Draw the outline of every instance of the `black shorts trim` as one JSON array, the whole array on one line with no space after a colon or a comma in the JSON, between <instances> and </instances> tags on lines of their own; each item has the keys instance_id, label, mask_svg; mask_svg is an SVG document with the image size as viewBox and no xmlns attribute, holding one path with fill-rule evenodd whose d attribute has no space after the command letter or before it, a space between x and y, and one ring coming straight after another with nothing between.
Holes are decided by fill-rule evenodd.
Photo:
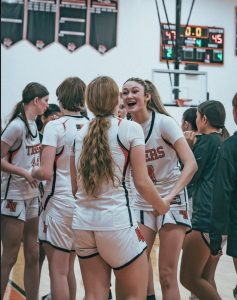
<instances>
[{"instance_id":1,"label":"black shorts trim","mask_svg":"<svg viewBox=\"0 0 237 300\"><path fill-rule=\"evenodd\" d=\"M13 281L9 279L9 282L11 286L17 290L17 292L18 292L25 297L26 295L25 291L20 287Z\"/></svg>"},{"instance_id":2,"label":"black shorts trim","mask_svg":"<svg viewBox=\"0 0 237 300\"><path fill-rule=\"evenodd\" d=\"M98 252L87 256L81 256L77 254L78 258L81 259L88 259L96 256L100 254Z\"/></svg>"},{"instance_id":3,"label":"black shorts trim","mask_svg":"<svg viewBox=\"0 0 237 300\"><path fill-rule=\"evenodd\" d=\"M203 232L200 232L201 236L203 239L208 248L210 249L210 244L208 240L206 238Z\"/></svg>"},{"instance_id":4,"label":"black shorts trim","mask_svg":"<svg viewBox=\"0 0 237 300\"><path fill-rule=\"evenodd\" d=\"M125 264L119 267L115 268L112 269L116 270L119 270L127 266L133 262L139 257L140 257L147 248L147 245L142 251L141 253L140 253L131 260Z\"/></svg>"},{"instance_id":5,"label":"black shorts trim","mask_svg":"<svg viewBox=\"0 0 237 300\"><path fill-rule=\"evenodd\" d=\"M204 235L204 232L200 230L193 228L192 230L200 233L201 236L205 244L206 244L209 249L210 249L210 243L209 242Z\"/></svg>"},{"instance_id":6,"label":"black shorts trim","mask_svg":"<svg viewBox=\"0 0 237 300\"><path fill-rule=\"evenodd\" d=\"M44 243L48 244L54 248L61 251L69 253L73 251L74 250L68 250L54 245L47 241L43 240L40 240L39 238L39 242L42 246Z\"/></svg>"},{"instance_id":7,"label":"black shorts trim","mask_svg":"<svg viewBox=\"0 0 237 300\"><path fill-rule=\"evenodd\" d=\"M144 211L142 210L140 210L140 221L142 225L146 225L144 223Z\"/></svg>"},{"instance_id":8,"label":"black shorts trim","mask_svg":"<svg viewBox=\"0 0 237 300\"><path fill-rule=\"evenodd\" d=\"M192 229L192 226L185 223L184 223L177 221L173 213L172 214L172 210L171 212L173 217L177 225L181 225ZM173 224L171 223L165 223L168 224ZM163 227L163 224L162 225Z\"/></svg>"},{"instance_id":9,"label":"black shorts trim","mask_svg":"<svg viewBox=\"0 0 237 300\"><path fill-rule=\"evenodd\" d=\"M162 224L160 229L159 230L166 225L175 225L173 226L178 225L179 225L189 228L188 233L192 231L192 227L189 225L185 223L179 222L178 222L175 220L176 223L175 224L173 223L168 223ZM186 233L187 235L187 232Z\"/></svg>"},{"instance_id":10,"label":"black shorts trim","mask_svg":"<svg viewBox=\"0 0 237 300\"><path fill-rule=\"evenodd\" d=\"M186 231L186 235L192 232L192 228L190 228Z\"/></svg>"},{"instance_id":11,"label":"black shorts trim","mask_svg":"<svg viewBox=\"0 0 237 300\"><path fill-rule=\"evenodd\" d=\"M16 219L20 220L18 221L27 222L21 219L18 219L21 213L17 216L6 215L6 214L1 213L1 216L7 217L15 219Z\"/></svg>"}]
</instances>

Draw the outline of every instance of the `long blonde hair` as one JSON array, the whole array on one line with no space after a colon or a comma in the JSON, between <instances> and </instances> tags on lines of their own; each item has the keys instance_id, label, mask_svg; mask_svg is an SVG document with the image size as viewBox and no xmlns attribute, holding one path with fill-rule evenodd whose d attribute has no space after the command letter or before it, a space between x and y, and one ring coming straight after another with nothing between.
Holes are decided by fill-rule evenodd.
<instances>
[{"instance_id":1,"label":"long blonde hair","mask_svg":"<svg viewBox=\"0 0 237 300\"><path fill-rule=\"evenodd\" d=\"M114 186L116 186L116 182L115 169L109 144L108 135L108 131L111 125L110 121L107 117L113 114L118 103L119 95L119 89L113 78L102 76L93 80L88 86L86 90L86 102L89 109L96 117L90 122L88 131L84 139L83 144L82 151L78 168L78 178L82 183L87 194L92 197L95 197L102 183L111 180Z\"/></svg>"},{"instance_id":2,"label":"long blonde hair","mask_svg":"<svg viewBox=\"0 0 237 300\"><path fill-rule=\"evenodd\" d=\"M147 80L145 80L145 82L148 86L148 93L150 93L151 97L151 98L147 105L148 109L157 111L158 112L165 115L170 116L170 115L165 108L164 105L161 100L160 95L156 87L151 81Z\"/></svg>"}]
</instances>

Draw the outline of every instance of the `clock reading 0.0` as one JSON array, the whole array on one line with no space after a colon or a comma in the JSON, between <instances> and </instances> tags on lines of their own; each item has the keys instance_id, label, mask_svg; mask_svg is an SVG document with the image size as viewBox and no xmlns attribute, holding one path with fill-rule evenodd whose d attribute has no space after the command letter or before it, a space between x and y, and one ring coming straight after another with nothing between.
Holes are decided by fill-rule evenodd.
<instances>
[{"instance_id":1,"label":"clock reading 0.0","mask_svg":"<svg viewBox=\"0 0 237 300\"><path fill-rule=\"evenodd\" d=\"M187 26L185 29L185 37L193 36L198 37L202 37L204 35L202 31L202 28L200 27L195 27Z\"/></svg>"},{"instance_id":2,"label":"clock reading 0.0","mask_svg":"<svg viewBox=\"0 0 237 300\"><path fill-rule=\"evenodd\" d=\"M223 65L224 43L224 29L222 28L188 25L190 26L181 25L180 30L180 54L181 62L202 63L207 64L216 64ZM171 61L174 60L175 56L176 30L176 26L173 24L162 24L161 31L161 61L167 60Z\"/></svg>"}]
</instances>

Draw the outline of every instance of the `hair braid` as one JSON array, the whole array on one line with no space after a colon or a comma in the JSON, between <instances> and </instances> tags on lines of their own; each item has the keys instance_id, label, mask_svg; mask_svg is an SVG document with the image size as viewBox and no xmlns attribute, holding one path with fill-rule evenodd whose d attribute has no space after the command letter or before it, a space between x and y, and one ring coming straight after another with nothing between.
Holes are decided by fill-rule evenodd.
<instances>
[{"instance_id":1,"label":"hair braid","mask_svg":"<svg viewBox=\"0 0 237 300\"><path fill-rule=\"evenodd\" d=\"M110 127L110 121L105 118L96 118L90 122L88 133L85 137L83 143L82 152L80 157L80 161L78 169L78 179L81 180L83 185L86 192L89 196L96 197L96 194L102 183L111 180L116 187L114 172L114 166L108 140L108 130Z\"/></svg>"}]
</instances>

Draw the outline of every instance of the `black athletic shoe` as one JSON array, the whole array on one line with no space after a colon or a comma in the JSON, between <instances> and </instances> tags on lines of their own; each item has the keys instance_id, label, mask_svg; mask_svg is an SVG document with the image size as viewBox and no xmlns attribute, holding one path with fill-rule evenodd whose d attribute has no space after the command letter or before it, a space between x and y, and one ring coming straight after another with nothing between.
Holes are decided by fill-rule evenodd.
<instances>
[{"instance_id":1,"label":"black athletic shoe","mask_svg":"<svg viewBox=\"0 0 237 300\"><path fill-rule=\"evenodd\" d=\"M110 288L109 293L109 295L108 300L112 300L113 298L112 297L112 293Z\"/></svg>"},{"instance_id":2,"label":"black athletic shoe","mask_svg":"<svg viewBox=\"0 0 237 300\"><path fill-rule=\"evenodd\" d=\"M43 300L51 300L51 294L48 294L44 296L40 299Z\"/></svg>"},{"instance_id":3,"label":"black athletic shoe","mask_svg":"<svg viewBox=\"0 0 237 300\"><path fill-rule=\"evenodd\" d=\"M237 284L233 291L234 298L237 299Z\"/></svg>"}]
</instances>

